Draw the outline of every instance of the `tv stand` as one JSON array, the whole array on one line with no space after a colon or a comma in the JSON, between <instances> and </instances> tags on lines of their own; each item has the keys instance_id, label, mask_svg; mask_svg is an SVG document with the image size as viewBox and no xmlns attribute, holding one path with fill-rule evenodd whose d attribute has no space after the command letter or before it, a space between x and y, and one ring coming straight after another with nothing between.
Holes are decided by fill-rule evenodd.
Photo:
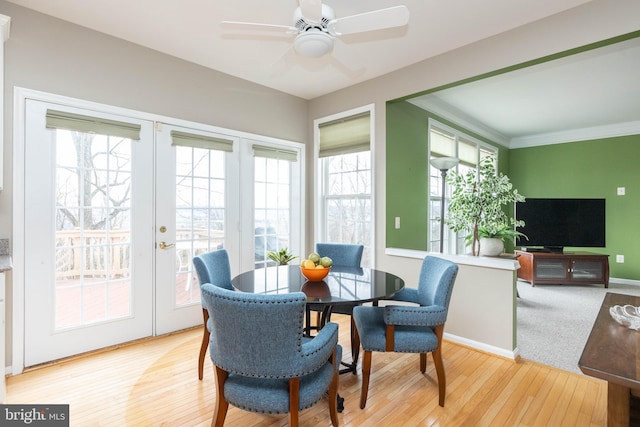
<instances>
[{"instance_id":1,"label":"tv stand","mask_svg":"<svg viewBox=\"0 0 640 427\"><path fill-rule=\"evenodd\" d=\"M517 270L517 278L530 282L532 286L539 284L603 284L607 289L609 282L609 268L608 255L586 252L568 252L562 253L515 250L521 268Z\"/></svg>"}]
</instances>

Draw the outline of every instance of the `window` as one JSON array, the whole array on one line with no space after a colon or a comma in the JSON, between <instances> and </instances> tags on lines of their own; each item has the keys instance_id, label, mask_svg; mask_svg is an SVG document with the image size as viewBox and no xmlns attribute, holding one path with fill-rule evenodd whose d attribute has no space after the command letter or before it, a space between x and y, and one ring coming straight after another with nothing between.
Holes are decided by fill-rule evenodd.
<instances>
[{"instance_id":1,"label":"window","mask_svg":"<svg viewBox=\"0 0 640 427\"><path fill-rule=\"evenodd\" d=\"M264 267L275 263L269 260L267 254L272 251L277 251L283 248L292 248L298 245L292 245L292 213L296 212L292 208L292 167L298 159L297 151L281 149L253 144L254 158L254 245L255 268Z\"/></svg>"},{"instance_id":2,"label":"window","mask_svg":"<svg viewBox=\"0 0 640 427\"><path fill-rule=\"evenodd\" d=\"M465 174L470 171L476 171L482 159L492 155L497 160L497 149L457 130L431 119L429 123L429 158L440 157L455 157L460 160L457 166L447 173L455 172ZM444 227L444 236L440 236L440 220L441 204L445 202L445 213L450 195L450 188L445 185L445 195L442 194L442 173L436 168L430 165L429 172L429 219L428 250L435 252L440 251L440 240L444 238L443 253L462 254L466 252L465 240L466 236L460 233L456 234Z\"/></svg>"},{"instance_id":3,"label":"window","mask_svg":"<svg viewBox=\"0 0 640 427\"><path fill-rule=\"evenodd\" d=\"M364 245L362 266L371 266L373 257L372 249L373 233L372 173L371 130L371 112L369 108L357 112L353 111L345 117L331 119L319 124L319 193L321 198L317 217L321 219L317 231L318 241L339 243L360 244Z\"/></svg>"},{"instance_id":4,"label":"window","mask_svg":"<svg viewBox=\"0 0 640 427\"><path fill-rule=\"evenodd\" d=\"M193 140L207 141L204 136L186 137L186 143L180 143L181 132L172 131L173 144L175 148L176 174L175 210L176 278L175 284L176 292L175 296L177 304L189 304L200 301L200 293L197 282L193 282L196 276L192 262L193 257L214 250L224 248L226 215L225 195L226 166L225 157L227 152L232 150L232 144L230 140L228 147L218 147L212 144L199 146Z\"/></svg>"}]
</instances>

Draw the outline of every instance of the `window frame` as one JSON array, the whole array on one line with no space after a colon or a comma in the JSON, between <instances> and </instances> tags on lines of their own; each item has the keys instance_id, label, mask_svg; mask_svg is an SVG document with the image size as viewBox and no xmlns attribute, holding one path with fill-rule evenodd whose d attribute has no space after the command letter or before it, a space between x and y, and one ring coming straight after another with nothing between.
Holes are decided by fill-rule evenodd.
<instances>
[{"instance_id":1,"label":"window frame","mask_svg":"<svg viewBox=\"0 0 640 427\"><path fill-rule=\"evenodd\" d=\"M374 104L369 104L364 106L314 120L314 163L316 170L314 176L314 186L315 190L314 211L314 242L327 241L327 201L347 198L351 200L369 200L370 208L369 241L365 243L365 253L361 264L374 268L375 264L376 217L375 190L375 180L376 176L375 169L375 117ZM370 157L369 161L370 169L370 193L355 194L343 197L337 196L325 196L325 190L328 177L327 162L319 156L320 148L320 126L326 123L360 115L369 113L369 149Z\"/></svg>"},{"instance_id":2,"label":"window frame","mask_svg":"<svg viewBox=\"0 0 640 427\"><path fill-rule=\"evenodd\" d=\"M434 118L428 118L428 142L427 177L428 181L427 202L427 251L436 252L439 250L440 239L433 239L431 231L435 225L439 229L440 223L436 218L440 216L440 212L433 212L433 207L437 202L442 200L442 196L432 196L436 193L439 194L441 190L441 173L432 166L429 161L432 157L432 129L435 128L441 131L451 134L454 138L455 144L453 156L459 158L461 141L467 144L471 143L475 145L476 151L475 165L477 173L481 160L488 155L493 155L497 166L498 161L499 149L492 145L482 141L466 132L448 125ZM445 224L444 231L445 238L444 247L444 252L448 254L464 254L466 249L465 240L466 235L462 233L455 233L449 229ZM451 197L451 187L446 184L444 197L445 203L445 213ZM459 173L461 165L460 163L447 172L447 175L453 171ZM430 185L434 181L438 183L435 193ZM454 247L449 243L455 241ZM438 248L438 250L432 250L432 248Z\"/></svg>"},{"instance_id":3,"label":"window frame","mask_svg":"<svg viewBox=\"0 0 640 427\"><path fill-rule=\"evenodd\" d=\"M252 194L251 200L241 199L241 204L239 226L241 230L251 230L241 234L241 238L240 271L255 270L257 262L255 258L255 224L255 162L254 145L270 149L293 152L297 153L297 161L290 162L289 179L289 202L290 206L289 243L288 250L303 259L305 255L303 255L305 239L304 230L305 226L304 207L305 149L303 144L267 138L262 139L240 138L240 168L243 172L239 185L239 194Z\"/></svg>"}]
</instances>

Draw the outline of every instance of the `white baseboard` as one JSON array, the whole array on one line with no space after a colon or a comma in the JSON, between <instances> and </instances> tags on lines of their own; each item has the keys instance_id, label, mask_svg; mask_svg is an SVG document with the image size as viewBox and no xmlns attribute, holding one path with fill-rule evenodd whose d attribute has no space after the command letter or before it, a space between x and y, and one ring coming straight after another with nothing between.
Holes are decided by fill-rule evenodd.
<instances>
[{"instance_id":1,"label":"white baseboard","mask_svg":"<svg viewBox=\"0 0 640 427\"><path fill-rule=\"evenodd\" d=\"M481 351L493 354L510 359L516 360L519 355L519 350L517 347L511 351L484 343L476 341L450 334L444 332L444 338L452 342L469 347L477 349Z\"/></svg>"},{"instance_id":2,"label":"white baseboard","mask_svg":"<svg viewBox=\"0 0 640 427\"><path fill-rule=\"evenodd\" d=\"M610 277L609 283L615 283L631 285L640 287L640 280L624 279Z\"/></svg>"}]
</instances>

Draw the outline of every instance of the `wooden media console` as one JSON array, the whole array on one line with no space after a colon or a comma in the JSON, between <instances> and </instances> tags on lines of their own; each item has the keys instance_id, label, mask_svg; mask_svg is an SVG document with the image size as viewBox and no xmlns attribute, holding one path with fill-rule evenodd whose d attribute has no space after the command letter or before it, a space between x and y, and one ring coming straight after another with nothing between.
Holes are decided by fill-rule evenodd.
<instances>
[{"instance_id":1,"label":"wooden media console","mask_svg":"<svg viewBox=\"0 0 640 427\"><path fill-rule=\"evenodd\" d=\"M535 252L515 250L521 268L517 270L517 278L530 282L532 286L539 284L603 284L607 289L609 282L609 266L608 255L586 252L566 252L562 253L548 252Z\"/></svg>"}]
</instances>

